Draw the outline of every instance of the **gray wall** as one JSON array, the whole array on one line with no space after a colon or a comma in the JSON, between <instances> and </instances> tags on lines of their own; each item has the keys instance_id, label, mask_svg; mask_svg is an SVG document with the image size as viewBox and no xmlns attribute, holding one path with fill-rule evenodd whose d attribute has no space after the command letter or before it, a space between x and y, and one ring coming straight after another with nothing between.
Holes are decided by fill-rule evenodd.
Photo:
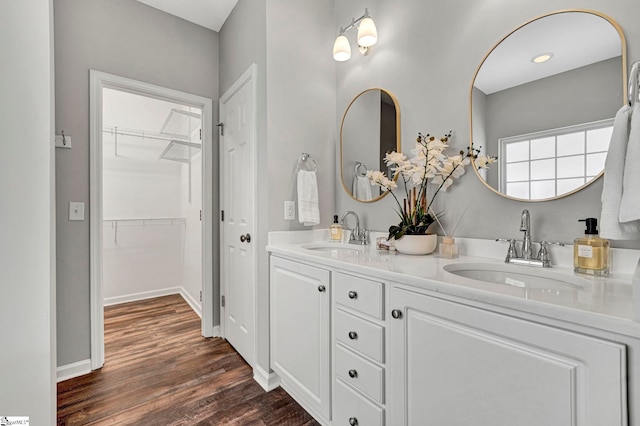
<instances>
[{"instance_id":1,"label":"gray wall","mask_svg":"<svg viewBox=\"0 0 640 426\"><path fill-rule=\"evenodd\" d=\"M2 133L0 148L0 260L0 299L2 306L0 313L0 415L5 416L28 416L32 425L51 425L56 423L55 351L55 222L53 176L54 171L53 124L53 97L52 2L37 0L11 0L0 2L0 75L0 129Z\"/></svg>"},{"instance_id":2,"label":"gray wall","mask_svg":"<svg viewBox=\"0 0 640 426\"><path fill-rule=\"evenodd\" d=\"M336 0L336 15L335 28L348 24L352 17L359 17L367 6L378 27L379 41L369 56L364 57L355 52L349 62L337 63L337 123L351 98L368 87L383 87L394 93L399 100L402 118L402 133L404 146L412 144L417 131L441 134L451 129L455 132L453 148L465 149L469 142L469 93L474 73L487 51L505 35L526 21L549 12L570 8L594 9L609 15L621 25L627 40L627 52L631 61L640 58L640 28L633 18L640 13L640 4L623 0L597 1L542 0L534 2L495 2L468 0L445 2L414 0L391 2L380 0ZM547 239L570 243L583 232L577 220L589 216L600 217L602 179L579 193L555 201L532 203L510 201L491 192L469 171L440 198L436 209L461 212L469 205L469 209L457 232L457 236L483 238L510 237L520 238L522 233L518 231L520 213L525 207L531 211L533 236L536 240ZM372 205L365 205L352 200L342 189L340 185L336 185L336 205L339 212L352 209L362 215L366 224L370 229L385 230L396 221L393 200L390 196ZM614 246L640 248L640 242L613 242ZM356 36L349 33L351 41Z\"/></svg>"},{"instance_id":3,"label":"gray wall","mask_svg":"<svg viewBox=\"0 0 640 426\"><path fill-rule=\"evenodd\" d=\"M56 133L62 130L72 138L72 150L58 150L56 161L57 227L58 365L66 365L90 358L89 231L89 70L94 69L214 99L214 117L217 117L218 87L218 33L167 14L133 0L56 0L54 6L55 31L56 113ZM83 201L86 206L84 222L67 221L69 201ZM217 211L217 179L214 180L214 211ZM218 152L214 149L214 165L218 164ZM214 250L219 245L214 234ZM217 147L217 134L213 144Z\"/></svg>"},{"instance_id":4,"label":"gray wall","mask_svg":"<svg viewBox=\"0 0 640 426\"><path fill-rule=\"evenodd\" d=\"M335 112L335 90L334 67L331 57L333 38L333 0L269 0L240 0L220 33L220 90L223 94L251 63L255 62L258 68L257 119L258 135L257 139L258 176L266 178L258 180L258 224L256 245L257 255L258 298L257 315L258 330L257 365L268 372L269 366L268 258L265 249L268 231L305 229L296 221L284 221L283 216L283 201L295 199L295 186L294 171L295 163L303 151L309 153L318 165L318 176L321 222L320 227L328 227L334 212L335 173L337 169L334 161L336 141L333 124Z\"/></svg>"}]
</instances>

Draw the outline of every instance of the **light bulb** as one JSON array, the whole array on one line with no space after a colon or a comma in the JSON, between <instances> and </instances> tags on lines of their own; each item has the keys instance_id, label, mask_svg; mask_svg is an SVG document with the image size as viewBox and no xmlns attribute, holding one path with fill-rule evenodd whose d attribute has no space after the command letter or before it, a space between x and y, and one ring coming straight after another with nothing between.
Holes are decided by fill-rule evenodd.
<instances>
[{"instance_id":1,"label":"light bulb","mask_svg":"<svg viewBox=\"0 0 640 426\"><path fill-rule=\"evenodd\" d=\"M367 47L374 46L377 42L377 30L374 21L369 17L365 17L360 23L358 27L357 41L360 46Z\"/></svg>"},{"instance_id":2,"label":"light bulb","mask_svg":"<svg viewBox=\"0 0 640 426\"><path fill-rule=\"evenodd\" d=\"M333 56L334 60L342 62L342 61L346 61L350 59L351 55L351 50L349 42L347 38L344 34L340 34L336 39L334 45L333 52Z\"/></svg>"}]
</instances>

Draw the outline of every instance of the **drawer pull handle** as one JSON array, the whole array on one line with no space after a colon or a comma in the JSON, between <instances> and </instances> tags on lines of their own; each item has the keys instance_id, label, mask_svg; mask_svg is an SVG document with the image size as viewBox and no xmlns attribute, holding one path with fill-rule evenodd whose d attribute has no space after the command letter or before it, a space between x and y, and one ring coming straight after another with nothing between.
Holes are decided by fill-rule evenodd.
<instances>
[{"instance_id":1,"label":"drawer pull handle","mask_svg":"<svg viewBox=\"0 0 640 426\"><path fill-rule=\"evenodd\" d=\"M321 292L325 292L326 288L324 285L319 285L318 287L318 291Z\"/></svg>"},{"instance_id":2,"label":"drawer pull handle","mask_svg":"<svg viewBox=\"0 0 640 426\"><path fill-rule=\"evenodd\" d=\"M358 375L357 370L353 369L352 369L348 371L349 376L352 378L356 378Z\"/></svg>"},{"instance_id":3,"label":"drawer pull handle","mask_svg":"<svg viewBox=\"0 0 640 426\"><path fill-rule=\"evenodd\" d=\"M395 310L392 310L391 314L394 319L398 319L402 317L402 311L398 309L393 309Z\"/></svg>"},{"instance_id":4,"label":"drawer pull handle","mask_svg":"<svg viewBox=\"0 0 640 426\"><path fill-rule=\"evenodd\" d=\"M357 426L358 425L358 421L356 417L350 417L349 420L349 425L353 426Z\"/></svg>"},{"instance_id":5,"label":"drawer pull handle","mask_svg":"<svg viewBox=\"0 0 640 426\"><path fill-rule=\"evenodd\" d=\"M348 333L348 337L352 340L356 340L358 336L358 335L355 331L351 331Z\"/></svg>"},{"instance_id":6,"label":"drawer pull handle","mask_svg":"<svg viewBox=\"0 0 640 426\"><path fill-rule=\"evenodd\" d=\"M349 291L348 293L348 297L353 300L354 299L358 298L356 297L358 296L356 291Z\"/></svg>"}]
</instances>

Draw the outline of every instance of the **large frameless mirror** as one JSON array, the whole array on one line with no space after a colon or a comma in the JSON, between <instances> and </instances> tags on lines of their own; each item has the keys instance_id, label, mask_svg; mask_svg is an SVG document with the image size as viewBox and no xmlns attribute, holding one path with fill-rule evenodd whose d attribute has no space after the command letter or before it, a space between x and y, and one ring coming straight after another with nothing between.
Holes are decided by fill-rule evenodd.
<instances>
[{"instance_id":1,"label":"large frameless mirror","mask_svg":"<svg viewBox=\"0 0 640 426\"><path fill-rule=\"evenodd\" d=\"M498 156L498 161L488 170L476 170L478 177L492 190L508 198L523 201L541 201L559 198L580 190L602 175L615 114L626 101L626 44L621 28L611 18L594 11L573 10L552 13L527 22L509 34L488 52L477 71L471 87L471 142L483 155Z\"/></svg>"},{"instance_id":2,"label":"large frameless mirror","mask_svg":"<svg viewBox=\"0 0 640 426\"><path fill-rule=\"evenodd\" d=\"M387 194L377 186L372 186L366 176L366 172L370 170L379 170L388 172L384 163L384 157L387 152L394 151L400 151L400 112L398 102L393 94L383 89L377 88L372 88L364 91L355 97L348 106L343 116L340 133L341 159L341 176L344 189L353 198L362 202L371 202L379 200Z\"/></svg>"}]
</instances>

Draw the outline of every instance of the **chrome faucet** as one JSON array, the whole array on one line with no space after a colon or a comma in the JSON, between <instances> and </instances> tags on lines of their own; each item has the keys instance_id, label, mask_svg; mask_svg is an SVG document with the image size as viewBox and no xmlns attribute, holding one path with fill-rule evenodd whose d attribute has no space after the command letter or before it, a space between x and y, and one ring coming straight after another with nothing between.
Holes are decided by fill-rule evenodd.
<instances>
[{"instance_id":1,"label":"chrome faucet","mask_svg":"<svg viewBox=\"0 0 640 426\"><path fill-rule=\"evenodd\" d=\"M520 231L524 231L524 236L522 244L522 259L532 259L533 253L531 238L530 217L529 211L526 209L522 211L521 218Z\"/></svg>"},{"instance_id":2,"label":"chrome faucet","mask_svg":"<svg viewBox=\"0 0 640 426\"><path fill-rule=\"evenodd\" d=\"M536 257L533 256L533 244L531 238L531 220L529 210L522 210L521 218L520 231L524 231L524 236L521 249L521 255L518 255L515 239L509 239L499 238L495 241L501 241L508 242L509 246L507 254L505 258L505 263L511 263L530 266L550 267L551 264L547 246L552 244L557 245L564 246L564 244L559 242L540 241L540 249Z\"/></svg>"},{"instance_id":3,"label":"chrome faucet","mask_svg":"<svg viewBox=\"0 0 640 426\"><path fill-rule=\"evenodd\" d=\"M344 223L347 216L351 215L355 217L356 225L352 230L348 241L350 244L354 244L365 245L369 243L369 236L368 232L360 228L360 221L358 215L353 211L346 211L342 216L340 222L344 228Z\"/></svg>"}]
</instances>

